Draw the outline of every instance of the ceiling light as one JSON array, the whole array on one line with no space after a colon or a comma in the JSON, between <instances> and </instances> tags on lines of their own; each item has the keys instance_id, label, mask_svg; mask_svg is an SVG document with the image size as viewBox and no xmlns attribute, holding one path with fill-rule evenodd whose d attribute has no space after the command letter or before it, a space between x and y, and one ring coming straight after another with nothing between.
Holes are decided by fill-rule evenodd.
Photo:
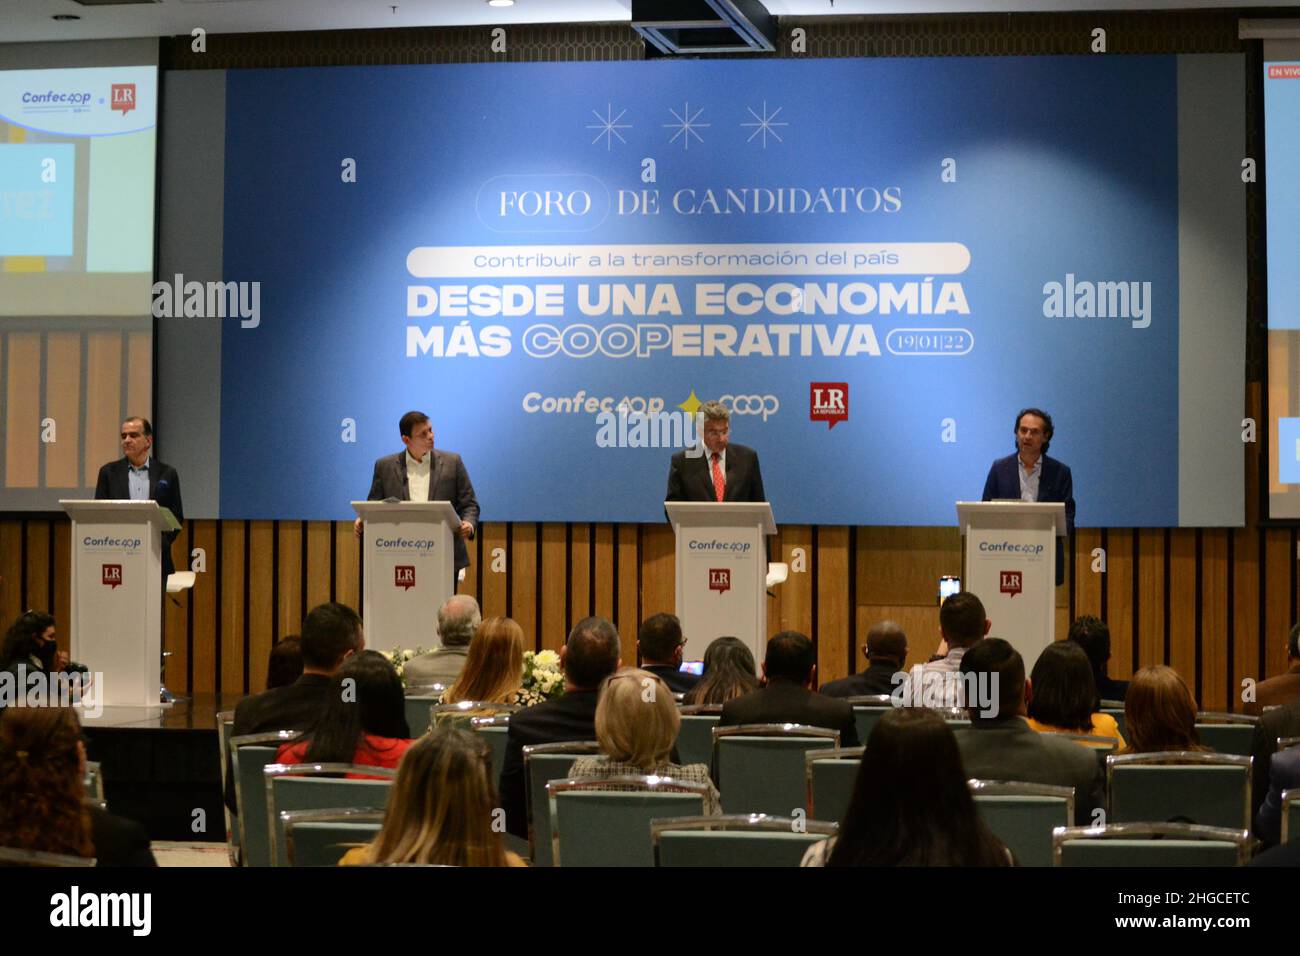
<instances>
[{"instance_id":1,"label":"ceiling light","mask_svg":"<svg viewBox=\"0 0 1300 956\"><path fill-rule=\"evenodd\" d=\"M488 5L494 7L509 7L514 5L515 0L487 0Z\"/></svg>"}]
</instances>

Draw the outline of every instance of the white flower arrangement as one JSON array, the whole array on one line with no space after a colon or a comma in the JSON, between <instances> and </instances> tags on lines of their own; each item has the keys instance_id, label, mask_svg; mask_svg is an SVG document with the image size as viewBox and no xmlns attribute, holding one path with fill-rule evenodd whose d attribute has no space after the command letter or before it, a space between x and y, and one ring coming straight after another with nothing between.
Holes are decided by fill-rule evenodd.
<instances>
[{"instance_id":1,"label":"white flower arrangement","mask_svg":"<svg viewBox=\"0 0 1300 956\"><path fill-rule=\"evenodd\" d=\"M546 650L539 652L527 651L524 655L524 669L522 690L531 691L546 699L556 699L564 694L564 679L559 667L559 655L554 651Z\"/></svg>"},{"instance_id":2,"label":"white flower arrangement","mask_svg":"<svg viewBox=\"0 0 1300 956\"><path fill-rule=\"evenodd\" d=\"M393 665L404 688L406 683L404 671L404 665L411 660L424 653L421 647L411 649L395 648L389 651L379 651Z\"/></svg>"}]
</instances>

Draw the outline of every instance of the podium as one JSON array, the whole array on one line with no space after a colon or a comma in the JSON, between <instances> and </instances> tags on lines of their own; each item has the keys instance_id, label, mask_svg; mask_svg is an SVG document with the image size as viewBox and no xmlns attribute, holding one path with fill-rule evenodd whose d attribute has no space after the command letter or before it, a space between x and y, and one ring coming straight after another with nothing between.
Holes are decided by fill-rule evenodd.
<instances>
[{"instance_id":1,"label":"podium","mask_svg":"<svg viewBox=\"0 0 1300 956\"><path fill-rule=\"evenodd\" d=\"M63 500L59 502L72 520L71 602L71 659L84 663L95 676L94 693L102 706L143 708L152 713L160 712L161 613L163 593L161 533L180 529L172 512L153 501L113 500Z\"/></svg>"},{"instance_id":2,"label":"podium","mask_svg":"<svg viewBox=\"0 0 1300 956\"><path fill-rule=\"evenodd\" d=\"M407 502L353 501L352 506L364 523L362 564L364 576L362 615L369 643L376 648L433 646L438 608L454 593L455 562L452 531L460 526L460 519L449 501Z\"/></svg>"},{"instance_id":3,"label":"podium","mask_svg":"<svg viewBox=\"0 0 1300 956\"><path fill-rule=\"evenodd\" d=\"M767 555L765 536L777 533L770 504L734 502L665 502L665 510L676 534L676 614L680 618L687 643L683 652L685 659L699 660L710 642L719 636L732 635L749 644L758 663L763 660L767 640L766 599Z\"/></svg>"},{"instance_id":4,"label":"podium","mask_svg":"<svg viewBox=\"0 0 1300 956\"><path fill-rule=\"evenodd\" d=\"M980 597L992 626L988 634L1008 640L1023 656L1027 674L1043 649L1055 640L1055 576L1057 539L1066 536L1065 506L1061 503L1002 501L994 502L956 502L959 526L965 539L963 587Z\"/></svg>"}]
</instances>

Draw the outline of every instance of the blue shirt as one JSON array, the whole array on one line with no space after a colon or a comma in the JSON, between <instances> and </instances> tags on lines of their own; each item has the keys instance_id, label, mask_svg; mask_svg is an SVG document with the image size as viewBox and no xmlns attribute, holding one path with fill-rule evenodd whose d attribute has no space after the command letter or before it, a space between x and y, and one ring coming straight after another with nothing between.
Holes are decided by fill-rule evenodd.
<instances>
[{"instance_id":1,"label":"blue shirt","mask_svg":"<svg viewBox=\"0 0 1300 956\"><path fill-rule=\"evenodd\" d=\"M1042 457L1040 456L1031 470L1026 470L1023 461L1017 458L1021 495L1021 501L1036 502L1038 498L1040 480L1042 468Z\"/></svg>"},{"instance_id":2,"label":"blue shirt","mask_svg":"<svg viewBox=\"0 0 1300 956\"><path fill-rule=\"evenodd\" d=\"M148 456L142 465L137 468L128 461L128 472L129 492L131 500L150 500L149 489L149 469L150 459Z\"/></svg>"}]
</instances>

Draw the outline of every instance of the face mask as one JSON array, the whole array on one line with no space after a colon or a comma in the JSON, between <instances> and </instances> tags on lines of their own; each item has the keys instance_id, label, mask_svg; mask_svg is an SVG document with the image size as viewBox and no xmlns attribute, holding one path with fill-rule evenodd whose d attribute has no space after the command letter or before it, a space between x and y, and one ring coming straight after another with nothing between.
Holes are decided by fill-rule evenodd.
<instances>
[{"instance_id":1,"label":"face mask","mask_svg":"<svg viewBox=\"0 0 1300 956\"><path fill-rule=\"evenodd\" d=\"M57 650L56 642L50 641L42 644L38 643L35 653L35 655L40 661L43 668L47 671L53 670L55 662Z\"/></svg>"}]
</instances>

